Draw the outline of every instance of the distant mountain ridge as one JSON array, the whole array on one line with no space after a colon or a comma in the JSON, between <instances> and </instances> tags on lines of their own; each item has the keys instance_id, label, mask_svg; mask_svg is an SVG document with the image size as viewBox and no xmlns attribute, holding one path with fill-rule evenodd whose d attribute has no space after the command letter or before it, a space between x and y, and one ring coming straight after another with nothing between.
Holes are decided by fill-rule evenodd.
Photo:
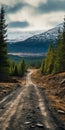
<instances>
[{"instance_id":1,"label":"distant mountain ridge","mask_svg":"<svg viewBox=\"0 0 65 130\"><path fill-rule=\"evenodd\" d=\"M10 31L8 33L8 40L10 43L14 42L15 43L16 42L23 41L29 38L29 37L33 37L31 36L36 35L42 33L44 31L39 30L41 31L19 31L15 32L14 30L14 32Z\"/></svg>"},{"instance_id":2,"label":"distant mountain ridge","mask_svg":"<svg viewBox=\"0 0 65 130\"><path fill-rule=\"evenodd\" d=\"M17 52L20 57L24 57L25 53L27 53L31 55L34 54L35 55L36 53L37 56L40 56L38 55L37 54L41 54L40 53L43 55L46 54L47 51L50 43L50 40L53 40L53 45L55 45L57 39L59 27L62 33L63 28L63 24L61 24L56 27L47 31L40 34L35 35L31 37L30 37L27 39L23 41L12 42L12 44L8 44L8 52L12 55L15 53L17 56Z\"/></svg>"}]
</instances>

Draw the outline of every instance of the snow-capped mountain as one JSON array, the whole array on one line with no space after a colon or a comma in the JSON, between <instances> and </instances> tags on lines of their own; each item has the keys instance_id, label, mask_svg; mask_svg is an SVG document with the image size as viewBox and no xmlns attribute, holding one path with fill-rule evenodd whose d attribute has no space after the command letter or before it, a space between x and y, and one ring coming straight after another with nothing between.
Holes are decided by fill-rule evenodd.
<instances>
[{"instance_id":1,"label":"snow-capped mountain","mask_svg":"<svg viewBox=\"0 0 65 130\"><path fill-rule=\"evenodd\" d=\"M18 56L22 57L26 56L24 57L29 56L38 56L36 57L40 56L44 56L46 53L48 49L50 42L50 40L53 40L53 45L55 45L57 39L59 27L61 32L63 31L63 24L61 24L56 27L45 32L39 34L38 32L37 34L33 33L32 34L28 33L29 34L31 35L29 35L24 39L26 40L20 41L20 39L15 42L12 41L12 43L13 44L8 44L8 50L9 54ZM9 42L11 43L11 41ZM32 35L34 36L31 36Z\"/></svg>"},{"instance_id":2,"label":"snow-capped mountain","mask_svg":"<svg viewBox=\"0 0 65 130\"><path fill-rule=\"evenodd\" d=\"M26 31L14 32L16 31L12 32L10 32L12 31L8 32L8 41L11 42L15 42L24 41L29 38L34 39L43 40L44 39L48 39L46 38L51 39L53 39L53 41L56 37L57 39L58 31L59 27L62 33L63 28L63 24L60 24L54 28L49 30L45 32L42 31L44 30L36 31Z\"/></svg>"},{"instance_id":3,"label":"snow-capped mountain","mask_svg":"<svg viewBox=\"0 0 65 130\"><path fill-rule=\"evenodd\" d=\"M33 40L33 39L36 40L40 40L38 41L45 40L43 41L49 40L53 40L53 42L56 38L57 40L58 32L59 28L61 33L63 30L63 24L60 24L54 28L42 33L31 37L30 39Z\"/></svg>"},{"instance_id":4,"label":"snow-capped mountain","mask_svg":"<svg viewBox=\"0 0 65 130\"><path fill-rule=\"evenodd\" d=\"M17 32L13 31L15 32L9 31L8 34L8 40L10 43L13 42L23 41L33 36L34 35L36 35L42 33L44 31L21 31Z\"/></svg>"}]
</instances>

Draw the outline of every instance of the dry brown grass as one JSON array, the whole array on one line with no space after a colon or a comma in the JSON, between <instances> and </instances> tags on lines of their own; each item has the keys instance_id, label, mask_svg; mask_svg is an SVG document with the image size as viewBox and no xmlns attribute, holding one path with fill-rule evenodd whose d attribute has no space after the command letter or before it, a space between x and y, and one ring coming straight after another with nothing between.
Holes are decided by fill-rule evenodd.
<instances>
[{"instance_id":1,"label":"dry brown grass","mask_svg":"<svg viewBox=\"0 0 65 130\"><path fill-rule=\"evenodd\" d=\"M64 112L65 112L65 83L62 84L62 81L65 80L65 72L63 73L56 74L54 75L50 75L42 76L39 71L38 69L34 74L33 72L32 78L34 83L35 83L39 86L45 89L45 92L48 100L51 108L56 110L58 113L58 110L60 110ZM65 114L60 114L59 112L60 120L61 118L64 122L65 120Z\"/></svg>"},{"instance_id":2,"label":"dry brown grass","mask_svg":"<svg viewBox=\"0 0 65 130\"><path fill-rule=\"evenodd\" d=\"M16 77L10 77L10 79L6 82L0 82L0 100L5 96L7 95L18 88L19 87L20 87L26 84L25 76L24 78Z\"/></svg>"}]
</instances>

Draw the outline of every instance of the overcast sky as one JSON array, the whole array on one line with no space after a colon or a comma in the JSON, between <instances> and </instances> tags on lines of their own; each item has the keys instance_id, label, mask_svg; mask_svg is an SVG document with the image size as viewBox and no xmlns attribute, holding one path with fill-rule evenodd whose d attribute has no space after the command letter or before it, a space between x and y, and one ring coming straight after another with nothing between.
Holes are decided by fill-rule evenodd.
<instances>
[{"instance_id":1,"label":"overcast sky","mask_svg":"<svg viewBox=\"0 0 65 130\"><path fill-rule=\"evenodd\" d=\"M8 26L10 30L16 30L14 29L19 30L42 30L43 28L43 31L47 30L54 27L63 22L63 20L65 13L65 0L0 0L0 5L3 4L5 5L7 14L7 22L9 26Z\"/></svg>"}]
</instances>

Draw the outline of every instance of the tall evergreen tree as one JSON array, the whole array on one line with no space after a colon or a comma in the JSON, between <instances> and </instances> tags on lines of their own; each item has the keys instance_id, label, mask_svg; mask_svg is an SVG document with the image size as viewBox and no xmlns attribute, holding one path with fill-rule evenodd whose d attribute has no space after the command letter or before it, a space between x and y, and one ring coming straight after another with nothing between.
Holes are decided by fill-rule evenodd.
<instances>
[{"instance_id":1,"label":"tall evergreen tree","mask_svg":"<svg viewBox=\"0 0 65 130\"><path fill-rule=\"evenodd\" d=\"M60 61L61 66L61 70L62 72L65 71L65 17L64 20L63 31L62 38L62 42L60 52L61 50L61 63Z\"/></svg>"},{"instance_id":2,"label":"tall evergreen tree","mask_svg":"<svg viewBox=\"0 0 65 130\"><path fill-rule=\"evenodd\" d=\"M63 30L63 43L65 46L65 17L64 19Z\"/></svg>"},{"instance_id":3,"label":"tall evergreen tree","mask_svg":"<svg viewBox=\"0 0 65 130\"><path fill-rule=\"evenodd\" d=\"M53 73L61 72L65 71L65 17L64 20L63 31L62 36L60 32L58 35L57 45L56 52L56 56L55 60Z\"/></svg>"},{"instance_id":4,"label":"tall evergreen tree","mask_svg":"<svg viewBox=\"0 0 65 130\"><path fill-rule=\"evenodd\" d=\"M25 72L26 67L24 59L21 64L21 76L23 76Z\"/></svg>"},{"instance_id":5,"label":"tall evergreen tree","mask_svg":"<svg viewBox=\"0 0 65 130\"><path fill-rule=\"evenodd\" d=\"M14 74L14 76L18 76L18 67L19 66L15 65Z\"/></svg>"},{"instance_id":6,"label":"tall evergreen tree","mask_svg":"<svg viewBox=\"0 0 65 130\"><path fill-rule=\"evenodd\" d=\"M47 74L51 74L53 69L54 61L54 49L52 45L53 44L50 44L47 55L45 60L44 69L44 73Z\"/></svg>"},{"instance_id":7,"label":"tall evergreen tree","mask_svg":"<svg viewBox=\"0 0 65 130\"><path fill-rule=\"evenodd\" d=\"M26 65L24 59L23 61L18 64L17 63L18 72L18 76L22 77L22 75L23 77L26 70Z\"/></svg>"},{"instance_id":8,"label":"tall evergreen tree","mask_svg":"<svg viewBox=\"0 0 65 130\"><path fill-rule=\"evenodd\" d=\"M44 73L44 71L45 59L44 59L41 64L40 70L43 75Z\"/></svg>"},{"instance_id":9,"label":"tall evergreen tree","mask_svg":"<svg viewBox=\"0 0 65 130\"><path fill-rule=\"evenodd\" d=\"M0 10L0 80L2 80L6 78L7 77L8 77L9 70L9 66L7 52L7 38L6 40L7 34L7 27L5 17L5 13L3 5Z\"/></svg>"},{"instance_id":10,"label":"tall evergreen tree","mask_svg":"<svg viewBox=\"0 0 65 130\"><path fill-rule=\"evenodd\" d=\"M53 73L58 73L60 71L62 58L61 57L62 52L61 51L62 40L62 36L60 30L60 29L59 27L58 33L58 37L55 50L55 60L54 64Z\"/></svg>"}]
</instances>

